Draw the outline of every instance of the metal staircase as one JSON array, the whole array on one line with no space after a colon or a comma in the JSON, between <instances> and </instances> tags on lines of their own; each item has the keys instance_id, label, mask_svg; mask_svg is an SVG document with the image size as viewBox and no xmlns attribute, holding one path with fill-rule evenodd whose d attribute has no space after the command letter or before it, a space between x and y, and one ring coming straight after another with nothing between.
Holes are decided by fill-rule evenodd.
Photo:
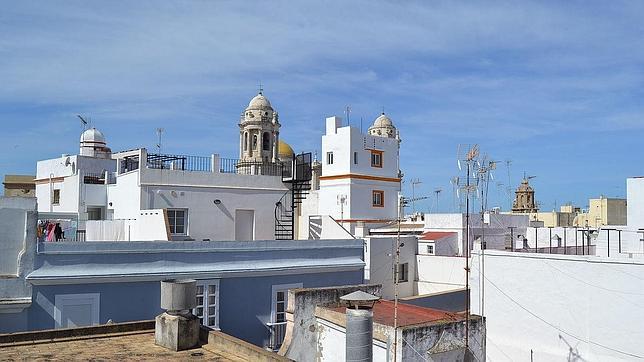
<instances>
[{"instance_id":1,"label":"metal staircase","mask_svg":"<svg viewBox=\"0 0 644 362\"><path fill-rule=\"evenodd\" d=\"M311 168L311 153L303 153L298 155L294 155L290 164L285 164L282 169L282 182L289 185L289 189L275 205L275 240L293 240L295 236L295 215L298 207L307 196L311 188L311 179L312 175Z\"/></svg>"}]
</instances>

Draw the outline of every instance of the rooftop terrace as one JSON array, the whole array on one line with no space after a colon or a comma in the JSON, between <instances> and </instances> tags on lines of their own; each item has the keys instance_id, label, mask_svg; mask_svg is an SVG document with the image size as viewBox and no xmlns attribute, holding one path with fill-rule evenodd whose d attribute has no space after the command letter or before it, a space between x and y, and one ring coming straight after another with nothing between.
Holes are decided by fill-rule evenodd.
<instances>
[{"instance_id":1,"label":"rooftop terrace","mask_svg":"<svg viewBox=\"0 0 644 362\"><path fill-rule=\"evenodd\" d=\"M174 352L155 344L154 321L137 322L78 328L8 334L0 335L0 357L4 361L84 360L137 360L144 361L173 360L190 361L194 360L207 361L286 361L284 358L217 331L202 330L200 346L192 349Z\"/></svg>"}]
</instances>

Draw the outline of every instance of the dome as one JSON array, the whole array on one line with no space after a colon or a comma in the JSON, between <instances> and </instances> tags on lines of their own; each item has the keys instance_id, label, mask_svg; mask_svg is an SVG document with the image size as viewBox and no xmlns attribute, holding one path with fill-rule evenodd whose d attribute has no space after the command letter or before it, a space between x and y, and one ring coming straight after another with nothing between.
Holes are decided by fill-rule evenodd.
<instances>
[{"instance_id":1,"label":"dome","mask_svg":"<svg viewBox=\"0 0 644 362\"><path fill-rule=\"evenodd\" d=\"M383 113L378 117L375 119L373 126L376 127L393 127L393 123L391 119Z\"/></svg>"},{"instance_id":2,"label":"dome","mask_svg":"<svg viewBox=\"0 0 644 362\"><path fill-rule=\"evenodd\" d=\"M268 109L272 110L273 109L268 99L261 93L260 93L253 98L252 98L248 105L247 109L259 109L261 110Z\"/></svg>"},{"instance_id":3,"label":"dome","mask_svg":"<svg viewBox=\"0 0 644 362\"><path fill-rule=\"evenodd\" d=\"M106 143L104 135L98 130L95 128L91 128L86 130L82 133L80 140L81 143L85 142L92 143L100 143L104 144Z\"/></svg>"},{"instance_id":4,"label":"dome","mask_svg":"<svg viewBox=\"0 0 644 362\"><path fill-rule=\"evenodd\" d=\"M278 147L278 155L280 158L283 157L287 157L291 158L293 156L294 152L290 145L283 141L284 140L279 140Z\"/></svg>"}]
</instances>

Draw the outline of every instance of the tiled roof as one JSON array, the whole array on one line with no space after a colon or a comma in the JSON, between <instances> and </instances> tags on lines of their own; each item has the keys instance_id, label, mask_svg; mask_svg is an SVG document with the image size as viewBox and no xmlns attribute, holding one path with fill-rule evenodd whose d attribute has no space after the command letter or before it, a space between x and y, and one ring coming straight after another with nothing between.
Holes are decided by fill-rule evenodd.
<instances>
[{"instance_id":1,"label":"tiled roof","mask_svg":"<svg viewBox=\"0 0 644 362\"><path fill-rule=\"evenodd\" d=\"M421 235L420 240L437 240L442 238L445 237L454 235L457 232L442 232L428 231L430 232L426 232Z\"/></svg>"},{"instance_id":2,"label":"tiled roof","mask_svg":"<svg viewBox=\"0 0 644 362\"><path fill-rule=\"evenodd\" d=\"M463 316L458 314L434 309L400 303L398 303L398 319L397 323L398 327L417 325L441 322L451 322L463 320ZM382 300L375 303L373 310L373 322L384 325L390 326L394 326L394 301ZM345 314L346 307L332 307L328 308Z\"/></svg>"}]
</instances>

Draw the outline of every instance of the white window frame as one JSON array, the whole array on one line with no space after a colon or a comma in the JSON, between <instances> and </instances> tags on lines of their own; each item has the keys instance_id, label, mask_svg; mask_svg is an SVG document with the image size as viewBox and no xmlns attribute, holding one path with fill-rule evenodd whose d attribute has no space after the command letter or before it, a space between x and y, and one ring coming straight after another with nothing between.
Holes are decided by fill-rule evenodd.
<instances>
[{"instance_id":1,"label":"white window frame","mask_svg":"<svg viewBox=\"0 0 644 362\"><path fill-rule=\"evenodd\" d=\"M201 319L201 324L207 327L214 329L219 330L219 316L220 314L219 309L220 301L219 297L220 291L220 279L212 279L210 280L197 280L196 285L203 287L203 294L197 294L197 297L203 297L203 302L201 305L197 304L197 307L193 309L193 314L197 316ZM208 323L211 316L209 314L209 307L211 306L208 302L210 296L208 287L213 285L216 286L215 295L215 307L216 309L215 322L214 326ZM202 313L201 317L197 312L197 308L202 308Z\"/></svg>"},{"instance_id":2,"label":"white window frame","mask_svg":"<svg viewBox=\"0 0 644 362\"><path fill-rule=\"evenodd\" d=\"M426 245L427 251L427 253L431 255L435 255L435 245L433 243L429 243ZM431 247L431 252L430 250Z\"/></svg>"},{"instance_id":3,"label":"white window frame","mask_svg":"<svg viewBox=\"0 0 644 362\"><path fill-rule=\"evenodd\" d=\"M299 283L281 284L272 286L271 311L271 318L270 323L277 323L277 293L281 291L285 292L284 307L284 312L285 314L288 304L288 289L302 288L304 283Z\"/></svg>"},{"instance_id":4,"label":"white window frame","mask_svg":"<svg viewBox=\"0 0 644 362\"><path fill-rule=\"evenodd\" d=\"M180 236L186 236L190 234L188 234L189 216L189 209L185 208L167 208L166 210L168 213L168 221L170 229L171 235ZM170 223L170 219L169 212L172 211L183 211L184 213L184 232L182 233L176 233L172 232L173 227ZM175 215L175 219L176 221L176 217Z\"/></svg>"},{"instance_id":5,"label":"white window frame","mask_svg":"<svg viewBox=\"0 0 644 362\"><path fill-rule=\"evenodd\" d=\"M63 326L62 315L62 311L65 305L70 304L77 304L81 301L89 300L92 307L92 326L100 324L100 293L86 293L82 294L59 294L55 295L54 315L55 325L56 329L68 327Z\"/></svg>"},{"instance_id":6,"label":"white window frame","mask_svg":"<svg viewBox=\"0 0 644 362\"><path fill-rule=\"evenodd\" d=\"M326 157L327 164L330 165L334 163L334 156L332 151L328 151L330 152L327 152Z\"/></svg>"}]
</instances>

